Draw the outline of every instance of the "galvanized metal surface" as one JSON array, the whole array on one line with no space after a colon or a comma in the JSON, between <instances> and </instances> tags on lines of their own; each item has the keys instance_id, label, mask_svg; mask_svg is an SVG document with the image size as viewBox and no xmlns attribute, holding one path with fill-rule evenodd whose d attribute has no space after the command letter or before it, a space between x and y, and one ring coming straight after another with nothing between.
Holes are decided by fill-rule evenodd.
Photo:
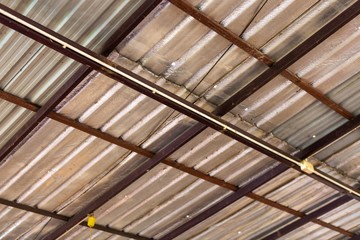
<instances>
[{"instance_id":1,"label":"galvanized metal surface","mask_svg":"<svg viewBox=\"0 0 360 240\"><path fill-rule=\"evenodd\" d=\"M1 197L50 210L57 210L68 216L75 214L92 199L126 176L131 169L143 162L145 158L48 119L43 122L38 132L0 168ZM191 101L210 111L249 81L266 69L250 59L236 67L248 55L232 47L192 94L188 94L229 44L168 3L119 48L121 56L114 53L113 58L123 66L166 88ZM94 213L101 224L149 237L159 238L213 204L227 196L231 192L163 165L159 165ZM151 150L156 151L195 122L181 115L169 117L171 110L101 75L93 75L57 112ZM223 118L290 153L297 148L303 148L346 121L318 103L279 76ZM359 104L357 73L357 28L359 19L356 19L293 66L291 70L308 80L337 102L355 114L359 113ZM284 44L296 36L301 41L343 9L345 2L323 1L307 3L295 1L269 1L244 34L250 42L260 48L267 43L264 49L278 58L298 44ZM224 136L209 129L175 153L170 157L186 165L240 186L274 164L272 160ZM182 235L177 239L256 239L269 234L297 218L249 199L244 198ZM335 192L309 178L290 170L259 189L255 192L299 211L310 212L332 200ZM356 184L359 179L359 162L356 156L358 143L358 130L344 140L316 155L334 170L322 165L323 169L347 183ZM2 238L10 239L24 234L23 239L34 237L46 223L48 219L3 208L0 213L7 222L2 224ZM208 0L201 9L219 21L226 16L234 16L232 30L238 32L242 30L235 22L242 18L249 20L250 16L239 10L244 9L249 13L258 7L261 1L253 1L248 8L240 8L244 3L237 1L225 1L220 4ZM359 231L360 219L357 202L352 201L320 219L353 232ZM2 101L2 137L4 143L24 118L24 110ZM282 239L319 239L344 238L337 233L310 223ZM56 89L52 82L35 75L50 87L34 89L28 92L20 87L13 90L4 85L3 89L42 105L46 98L36 97ZM63 239L87 239L89 232L76 227ZM3 66L9 66L6 62L17 61L10 47L8 55L0 54ZM41 231L42 236L59 226L62 222L52 221ZM94 231L96 239L122 239ZM289 19L285 20L289 10L297 12ZM28 70L38 71L31 61ZM45 58L38 70L48 66ZM321 17L320 13L331 12L328 18ZM21 86L20 78L12 83ZM290 24L301 15L300 21ZM75 40L81 39L63 34ZM15 120L15 114L23 115ZM156 76L161 73L166 79ZM318 56L326 51L325 56Z\"/></svg>"},{"instance_id":2,"label":"galvanized metal surface","mask_svg":"<svg viewBox=\"0 0 360 240\"><path fill-rule=\"evenodd\" d=\"M0 85L1 89L32 101L39 104L43 104L74 72L80 66L71 60L11 30L2 25L1 38L0 63L1 61ZM106 40L141 3L141 1L134 2L130 4L125 1L106 1L102 3L96 1L88 5L85 1L76 2L64 1L59 2L55 1L45 4L41 1L1 1L0 3L7 5L12 8L40 23L45 25L65 36L70 38L87 47L99 52ZM13 117L12 120L18 119L17 128L23 124L25 115L18 112L18 118ZM2 140L7 140L11 135L11 133L2 135Z\"/></svg>"},{"instance_id":3,"label":"galvanized metal surface","mask_svg":"<svg viewBox=\"0 0 360 240\"><path fill-rule=\"evenodd\" d=\"M215 155L208 160L206 160L206 156L210 154L211 154L211 149L216 149L219 143L218 141L222 142L224 144L225 142L227 137L223 137L219 134L214 132L211 132L211 130L209 130L210 132L206 134L206 133L197 141L205 141L201 139L209 139L203 144L207 144L205 146L207 145L210 152L209 154L206 154L206 151L202 157L211 167L211 161L219 161L215 159L217 155L218 157L218 154L223 154L222 152L226 153L226 150L230 152L228 153L230 156L235 154L234 153L230 153L234 150L229 146L234 146L235 145L231 144L231 140L226 140L230 142L228 143L229 147L218 151L215 151ZM112 80L99 78L91 81L91 83L84 88L82 90L74 99L76 99L80 103L86 103L86 101L81 101L81 96L88 97L88 96L90 92L95 93L97 88L93 86L105 86L105 81L116 85L117 84L110 81ZM74 180L71 180L64 184L59 182L58 184L62 186L61 188L56 190L56 191L59 195L60 196L52 195L55 199L60 199L62 195L64 197L73 195L74 191L68 194L64 193L70 190L70 188L68 187L76 187L76 185L82 185L79 181L78 176L81 176L83 171L80 171L80 172L71 178ZM104 149L99 146L103 145L98 143L102 142L96 141L90 139L85 142L85 143L80 145L78 148L81 148L78 150L80 150L88 145L89 147L84 149L84 154L86 151L86 155L85 154L83 158L79 156L77 157L78 161L82 161L82 160L79 159L84 159L83 161L87 161L88 160L90 156L87 154L92 154L90 153L98 148L100 148L100 151ZM247 129L256 134L259 136L263 135L264 133L251 126L244 123L239 122L239 120L235 119L232 121L239 124L240 123L243 128ZM201 146L200 144L196 149L198 150L190 153L188 158L193 159L195 164L196 164L196 152L200 153L199 154L199 162L201 158L200 152L205 150ZM278 145L280 146L285 143L283 143L275 139L274 140L274 145ZM113 94L121 98L125 95L128 99L129 94ZM187 163L186 160L186 155L183 155L182 161L181 158L177 158L182 162ZM249 173L251 176L251 172L258 172L259 170L249 168ZM84 204L88 201L84 199L80 200L80 198L79 201L76 202L78 203ZM64 127L60 127L59 131L65 133L68 131L70 131L70 129L64 131ZM100 104L100 101L96 101L99 103L99 108L102 108L102 106L110 106L107 104ZM228 171L230 172L234 170L234 166L229 166ZM71 104L64 106L64 113L67 108L67 107L71 108ZM111 178L112 182L115 179L110 176L108 176L107 178L109 182ZM43 207L48 208L48 205L44 204L40 204L39 206ZM51 121L47 124L61 125ZM49 135L46 133L50 130L46 130L46 125L44 128L44 134L45 134ZM62 171L65 173L70 173L67 168ZM70 211L70 212L74 211L75 212L77 211L75 210L80 208L80 206L79 206ZM156 139L156 137L163 136L159 132L158 136L157 136L152 137ZM236 148L241 151L243 147L239 146ZM245 150L242 151L244 151L249 153L249 154L254 151ZM50 125L48 129L57 129ZM95 167L94 171L99 171L99 167ZM49 181L49 176L51 176L52 175L48 175L48 177L43 179ZM54 201L53 206L55 206L60 203L55 202ZM60 150L63 151L64 147L60 146L59 147ZM99 94L100 98L107 94ZM94 85L99 80L101 84ZM71 142L71 144L74 144L75 140L74 138ZM260 163L263 163L263 160L261 158L259 159ZM118 106L118 104L111 104L111 106ZM239 168L243 167L243 164L242 166L240 162L239 164ZM94 145L92 143L91 145L87 142L91 142L94 141ZM184 150L191 148L192 146L187 147L189 148L184 148ZM73 149L69 149L69 153L73 151ZM264 165L260 165L266 168L266 164L264 163ZM91 171L88 170L88 174L91 175ZM167 130L171 131L170 125ZM142 199L142 197L137 197L138 200ZM195 141L193 146L198 144ZM228 116L229 120L231 120L231 116ZM173 127L178 127L178 125L173 125ZM73 169L73 172L76 172L76 169ZM159 182L156 182L156 185L159 185ZM124 208L127 210L130 208L126 207ZM126 116L130 118L131 118L131 115ZM62 159L59 163L64 162ZM154 181L158 180L158 178L155 178ZM132 131L131 127L128 131ZM139 132L139 136L143 133ZM85 184L87 180L85 180L83 184ZM214 146L210 149L209 146ZM107 209L107 206L105 206L104 209ZM95 146L96 146L97 144L97 148L91 146ZM122 154L119 152L117 152L117 154ZM84 135L85 138L85 134L81 134L79 135ZM92 122L88 122L89 125ZM77 132L74 129L73 132ZM37 133L41 135L41 132ZM107 153L105 153L101 155L105 155ZM85 164L85 162L84 162L80 164ZM164 182L168 182L170 180L168 180ZM150 187L151 190L154 187ZM152 143L151 139L149 142ZM239 181L240 183L244 181ZM75 193L77 189L75 188ZM221 138L224 138L224 139L221 140ZM21 153L21 150L18 152ZM78 119L82 119L81 117ZM84 120L87 118L83 118ZM92 149L92 151L88 150ZM65 152L62 154L66 154ZM87 155L88 157L84 157ZM224 157L220 157L221 159ZM109 159L107 159L108 163ZM126 161L126 162L130 160L130 159ZM175 174L171 174L169 175L173 175ZM43 192L44 190L40 191ZM131 111L128 112L131 113ZM219 138L219 140L216 139ZM181 152L178 153L181 154ZM100 158L97 159L100 160ZM250 161L250 160L251 159L247 160ZM31 183L28 184L31 185ZM131 191L131 190L132 189L128 190ZM250 129L252 128L253 130ZM222 155L225 156L227 155ZM253 161L252 159L251 162ZM132 163L135 164L137 163ZM44 184L47 185L49 184ZM139 195L142 196L144 195Z\"/></svg>"}]
</instances>

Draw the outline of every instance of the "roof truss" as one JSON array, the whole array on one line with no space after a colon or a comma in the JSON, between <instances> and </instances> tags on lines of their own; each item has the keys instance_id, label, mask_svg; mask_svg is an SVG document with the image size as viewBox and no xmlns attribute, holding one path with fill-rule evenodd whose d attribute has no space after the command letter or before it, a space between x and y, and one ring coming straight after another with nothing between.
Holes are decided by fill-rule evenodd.
<instances>
[{"instance_id":1,"label":"roof truss","mask_svg":"<svg viewBox=\"0 0 360 240\"><path fill-rule=\"evenodd\" d=\"M100 131L77 121L72 119L70 119L55 112L50 112L48 117L54 120L84 132L108 142L138 153L146 157L153 157L154 153L106 133ZM298 158L306 158L319 151L326 146L331 144L350 133L360 126L360 116L358 116L343 125L328 134L314 143L297 154ZM238 187L232 184L225 182L222 180L206 174L169 159L165 159L161 161L164 164L199 178L235 192L238 190ZM255 200L291 214L295 216L302 217L306 216L305 214L294 210L272 201L249 191L244 195ZM32 111L36 111L39 109L36 105L18 97L2 91L0 91L0 98ZM318 224L348 236L353 236L353 234L349 232L317 219L311 219L311 221ZM33 211L31 207L24 208L21 204L11 202L6 200L2 200L1 203L5 205L14 207L32 212L41 214L45 216L50 216L50 214ZM59 218L61 221L61 216Z\"/></svg>"},{"instance_id":2,"label":"roof truss","mask_svg":"<svg viewBox=\"0 0 360 240\"><path fill-rule=\"evenodd\" d=\"M262 85L254 82L254 85L248 84L251 85L244 88L253 89L253 91L246 91L245 95L247 94L244 99L254 92L267 82L271 80L273 77L282 72L290 65L299 58L305 54L318 44L325 39L339 28L345 24L358 14L359 8L359 1L347 10L346 14L337 17L334 25L334 21L332 21L327 25L328 29L327 30L323 28L306 41L304 41L308 44L312 43L312 46L307 46L303 43L297 48L295 52L293 51L290 53L297 56L291 56L292 62L285 58L290 57L289 54L279 61L273 64L270 62L270 66L269 71L266 71L262 79ZM53 98L39 110L30 122L33 123L28 125L32 127L25 128L21 130L25 133L22 135L18 134L15 141L12 139L6 146L5 150L0 150L1 157L5 158L21 141L37 124L35 124L43 119L48 115L52 115L50 113L57 104L70 91L71 87L70 86L67 90L66 87ZM193 134L188 131L187 134L183 134L180 138L175 140L168 148L174 149L170 151L167 147L158 153L156 153L152 159L152 164L148 165L144 164L143 166L149 166L151 167L153 163L155 165L159 162L166 159L167 156L171 154L171 151L176 150L189 140L195 136L190 136ZM60 46L49 43L49 41L45 39L41 39L41 36L32 36L37 40L75 59L86 64L90 65L95 69L100 69L92 64L87 60L80 57L75 53L68 52ZM222 115L226 113L243 100L240 98L236 99L236 96L239 95L243 96L244 91L241 95L240 92L233 97L232 96L231 101L226 101L227 105L223 105L215 111L215 114ZM345 117L350 118L353 116L348 114L348 112L342 110L336 106L334 107L339 110L333 109ZM194 132L196 133L200 132L207 127L204 123L200 123L194 126L198 129ZM282 167L285 165L280 165L281 167L277 168L278 172L281 172L287 169L287 167ZM56 36L58 37L66 42L69 41L61 36ZM182 111L182 109L177 106L170 106L176 109ZM73 82L68 84L76 87L76 83ZM48 31L50 30L40 26L43 30ZM27 31L23 29L22 30L17 26L18 30L23 31ZM189 115L195 118L199 118L193 116L190 112ZM7 20L2 17L2 22ZM264 61L268 61L263 56L261 59L265 59ZM109 195L104 198L109 200ZM130 76L134 76L134 74L128 73ZM9 25L15 24L8 22L8 26ZM135 181L139 176L135 176ZM82 49L84 49L80 46L76 46ZM328 145L323 143L319 145ZM333 24L330 29L329 25ZM208 124L204 119L203 122ZM73 218L71 218L69 222L70 223ZM104 60L106 63L106 59L101 59ZM178 2L177 0L172 2ZM317 34L317 37L313 37ZM338 20L340 19L344 21ZM111 75L114 77L112 73ZM317 40L315 39L320 38Z\"/></svg>"}]
</instances>

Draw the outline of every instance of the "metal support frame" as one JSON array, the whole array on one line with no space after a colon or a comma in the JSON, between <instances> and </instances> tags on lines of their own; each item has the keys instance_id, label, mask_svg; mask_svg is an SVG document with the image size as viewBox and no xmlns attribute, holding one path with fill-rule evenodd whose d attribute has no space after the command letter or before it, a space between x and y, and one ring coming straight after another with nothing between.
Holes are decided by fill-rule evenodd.
<instances>
[{"instance_id":1,"label":"metal support frame","mask_svg":"<svg viewBox=\"0 0 360 240\"><path fill-rule=\"evenodd\" d=\"M192 218L192 219L161 238L159 240L172 239L188 230L194 226L215 214L228 206L234 202L237 201L257 188L284 172L289 168L284 165L279 165L272 169L271 169L237 190L231 195L212 206L198 215ZM312 145L297 154L298 157L308 158L311 154L320 150L326 145L328 145L330 140L336 141L339 138L347 134L356 128L360 126L360 115L347 123L346 123L334 131L325 136ZM326 142L322 141L326 138Z\"/></svg>"},{"instance_id":2,"label":"metal support frame","mask_svg":"<svg viewBox=\"0 0 360 240\"><path fill-rule=\"evenodd\" d=\"M232 194L227 197L194 217L190 220L182 225L178 227L164 236L159 239L162 240L169 240L174 238L180 235L196 225L212 216L240 199L254 190L285 171L288 169L285 165L278 165L278 166L265 172L266 173L262 175L245 185L240 188Z\"/></svg>"},{"instance_id":3,"label":"metal support frame","mask_svg":"<svg viewBox=\"0 0 360 240\"><path fill-rule=\"evenodd\" d=\"M67 52L65 48L65 50L61 50L62 46L57 46L49 43L48 39L44 39L40 36L31 36L33 37L37 40L49 46L50 45L56 50L61 51L62 53L66 52L65 54L79 61L90 65L94 68L106 74L116 78L116 76L118 80L124 81L124 79L119 79L119 77L115 75L115 77L113 73L105 73L105 71L101 71L100 67L86 59L81 59L81 56L79 56L75 53ZM10 22L6 19L2 18L2 22L4 19L8 24L8 25L13 27L17 30L21 31L25 34L27 32L24 28L14 25L14 23L10 21ZM162 155L166 155L170 152L163 149L164 150L154 156L159 159ZM186 136L185 134L182 139L174 141L177 145L182 145L185 140ZM179 107L179 106L172 106L178 110L184 110L180 108ZM134 74L128 72L126 73L134 78ZM139 87L137 86L132 85L133 88L139 89ZM161 90L155 86L151 86L157 90ZM96 55L90 52L90 55L95 56L93 55L97 56ZM148 92L146 92L147 95L152 95ZM195 118L190 112L189 115ZM28 32L27 35L31 35L32 34ZM153 98L155 98L159 100L158 96ZM196 119L200 121L197 116L196 115ZM201 121L207 123L207 122L201 119ZM42 27L42 28L46 30L46 29ZM170 105L172 104L168 104L166 105ZM248 145L252 145L250 144L248 143ZM276 64L275 62L274 67ZM215 128L214 126L211 127ZM251 146L254 147L255 149L255 146Z\"/></svg>"},{"instance_id":4,"label":"metal support frame","mask_svg":"<svg viewBox=\"0 0 360 240\"><path fill-rule=\"evenodd\" d=\"M98 71L132 88L137 91L146 95L198 121L202 128L208 126L280 162L298 171L302 172L300 165L300 160L283 151L252 135L232 124L210 113L199 107L188 102L182 98L137 75L126 69L93 52L64 37L59 35L39 24L4 6L0 6L0 21L4 24L35 40L40 42L61 53L81 63L86 64ZM360 194L358 190L347 185L316 169L315 174L308 175L338 191L353 197L355 199L360 199ZM354 5L344 12L345 16L340 14L339 16L349 19L348 14L359 8L354 8ZM284 62L288 55L273 65L277 68L282 64L288 65L288 61ZM223 106L214 111L217 113L223 109ZM290 53L298 52L299 48L297 48ZM270 72L274 73L274 69L270 68ZM193 133L188 133L189 136Z\"/></svg>"},{"instance_id":5,"label":"metal support frame","mask_svg":"<svg viewBox=\"0 0 360 240\"><path fill-rule=\"evenodd\" d=\"M37 107L34 105L32 110L37 112L0 150L0 164L8 155L10 153L25 143L26 136L35 129L38 124L45 118L53 113L53 109L87 76L94 70L88 66L82 65L67 81L42 107ZM150 0L145 2L136 9L127 19L109 38L101 51L102 56L107 56L135 29L144 18L162 2L162 0ZM119 234L123 236L141 240L145 240L146 238L137 237L136 235L127 233L106 227L99 226L95 228L104 231L109 231L115 234ZM60 216L60 220L68 221L67 217L62 219L61 215L55 215ZM61 118L61 115L55 115L60 118ZM31 104L26 105L31 107Z\"/></svg>"},{"instance_id":6,"label":"metal support frame","mask_svg":"<svg viewBox=\"0 0 360 240\"><path fill-rule=\"evenodd\" d=\"M274 62L271 58L250 44L234 33L193 6L185 0L170 0L171 3L198 21L223 37L258 60L266 65L271 68ZM313 87L294 73L286 69L284 69L280 74L324 104L342 116L350 120L353 116L350 112L329 98ZM334 28L336 29L337 22L334 22Z\"/></svg>"},{"instance_id":7,"label":"metal support frame","mask_svg":"<svg viewBox=\"0 0 360 240\"><path fill-rule=\"evenodd\" d=\"M17 147L19 147L25 142L23 141L30 132L35 129L38 124L61 102L85 77L89 75L92 70L89 66L83 65L69 79L60 88L36 113L23 127L14 134L0 150L0 163L4 161L9 154ZM136 10L112 36L108 40L105 48L100 53L107 57L115 48L143 19L147 15L162 1L160 0L154 0L150 1L147 1ZM62 37L59 34L58 37Z\"/></svg>"},{"instance_id":8,"label":"metal support frame","mask_svg":"<svg viewBox=\"0 0 360 240\"><path fill-rule=\"evenodd\" d=\"M54 120L101 139L108 142L137 153L146 157L151 157L155 155L152 152L120 139L79 122L61 115L55 112L50 112L48 117ZM360 115L359 115L317 141L302 151L298 154L300 158L304 157L308 157L322 149L326 146L334 142L338 139L348 134L355 129L360 126ZM169 159L164 159L162 163L171 167L187 173L191 175L232 191L238 190L238 187L232 184L225 182L222 180L181 164ZM255 200L293 215L300 217L300 218L305 216L305 214L279 204L256 194L250 192L246 194L246 196ZM39 109L36 105L18 97L0 90L0 98L32 111L36 111ZM353 234L340 228L331 225L322 221L315 219L313 222L348 236L352 238Z\"/></svg>"},{"instance_id":9,"label":"metal support frame","mask_svg":"<svg viewBox=\"0 0 360 240\"><path fill-rule=\"evenodd\" d=\"M234 193L198 215L194 217L189 221L175 229L171 232L161 238L160 240L171 239L183 233L199 223L210 217L216 213L230 205L232 203L240 199L247 194L251 192L255 189L261 186L267 182L278 176L289 168L284 165L279 165L274 168L267 171L256 178L241 188L240 188ZM325 147L336 141L340 138L346 136L346 135L360 126L360 115L353 119L328 134L313 144L296 154L300 159L306 158L319 151Z\"/></svg>"},{"instance_id":10,"label":"metal support frame","mask_svg":"<svg viewBox=\"0 0 360 240\"><path fill-rule=\"evenodd\" d=\"M42 209L36 208L23 204L15 202L0 198L0 204L18 209L40 215L58 220L64 221L68 221L69 217L59 214L47 211ZM94 229L105 232L125 237L138 240L151 240L148 238L144 237L134 234L118 230L107 226L104 226L97 224L94 227ZM84 221L79 224L79 225L83 226L87 228L88 228L87 223L88 222Z\"/></svg>"},{"instance_id":11,"label":"metal support frame","mask_svg":"<svg viewBox=\"0 0 360 240\"><path fill-rule=\"evenodd\" d=\"M343 196L339 198L314 211L308 214L304 217L284 227L269 235L264 238L261 239L263 240L273 240L283 236L298 228L323 215L350 201L352 199L351 198L347 196Z\"/></svg>"},{"instance_id":12,"label":"metal support frame","mask_svg":"<svg viewBox=\"0 0 360 240\"><path fill-rule=\"evenodd\" d=\"M247 184L237 190L232 194L198 215L194 217L189 221L175 229L171 232L162 237L160 240L171 239L185 232L196 225L228 206L234 202L237 201L265 183L273 179L278 176L289 168L284 165L279 165L274 168L270 169ZM359 115L323 137L313 144L296 154L296 156L302 159L307 158L311 156L322 149L353 131L360 126L360 115Z\"/></svg>"}]
</instances>

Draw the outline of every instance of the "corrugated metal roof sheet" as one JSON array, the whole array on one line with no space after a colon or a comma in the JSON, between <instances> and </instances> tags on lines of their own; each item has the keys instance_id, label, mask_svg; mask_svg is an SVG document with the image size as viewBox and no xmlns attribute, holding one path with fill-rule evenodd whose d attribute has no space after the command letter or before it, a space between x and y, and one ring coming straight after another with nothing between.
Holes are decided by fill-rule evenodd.
<instances>
[{"instance_id":1,"label":"corrugated metal roof sheet","mask_svg":"<svg viewBox=\"0 0 360 240\"><path fill-rule=\"evenodd\" d=\"M199 106L210 112L268 68L169 3L162 3L161 7L144 21L109 57L115 62ZM4 198L68 216L72 216L144 162L145 157L47 118L21 147L0 167L0 196ZM159 164L95 212L99 224L150 238L159 238L231 194L231 191L162 164ZM162 148L195 123L195 121L100 74L92 73L57 109L58 113L106 133L155 152ZM355 1L265 1L205 1L193 0L192 4L236 33L274 59L278 60L350 5ZM289 153L308 146L345 122L346 120L279 75L223 118L244 130ZM79 65L57 53L2 26L0 58L0 86L3 90L41 105L63 84ZM9 2L5 4L75 41L97 52L104 47L106 40L143 1L72 2L62 1L52 5L40 1L26 2ZM356 18L289 68L289 69L353 113L358 114L359 89L357 65L358 57L358 22L360 18ZM237 186L243 185L277 164L274 160L211 129L207 129L169 157L172 160ZM244 197L175 239L259 239L298 219L298 217ZM288 170L253 192L292 209L308 213L322 207L337 196L335 190L293 170ZM360 173L357 149L359 130L321 152L312 159L321 169L344 182L353 185L359 183ZM42 237L64 223L19 210L1 206L0 215L5 221L0 224L0 239L34 239L37 234ZM33 113L1 100L0 129L3 145ZM351 201L320 218L324 221L352 232L360 232L359 202ZM313 223L309 223L281 238L283 239L336 239L345 236ZM61 239L89 239L89 229L76 227ZM95 239L128 239L94 230Z\"/></svg>"},{"instance_id":2,"label":"corrugated metal roof sheet","mask_svg":"<svg viewBox=\"0 0 360 240\"><path fill-rule=\"evenodd\" d=\"M25 124L28 119L30 119L33 114L25 109L9 103L3 100L0 100L1 108L2 110L0 114L0 127L1 135L0 146L3 146L11 137L14 134L20 129L23 124Z\"/></svg>"},{"instance_id":3,"label":"corrugated metal roof sheet","mask_svg":"<svg viewBox=\"0 0 360 240\"><path fill-rule=\"evenodd\" d=\"M2 70L0 73L0 88L5 91L29 100L40 105L44 104L60 86L64 84L80 65L58 53L37 43L30 39L3 26L1 27L0 50L0 66ZM1 1L2 4L14 9L36 21L73 40L97 52L104 48L104 44L109 37L143 1L130 2L126 1L108 1L100 2L96 1L89 3L85 1L71 2L73 1L55 1L46 3L42 1ZM31 114L27 113L22 109L16 110L9 104L4 103L4 114L11 118L12 124L3 119L6 129L10 123L12 131L6 134L2 135L2 139L7 140L18 129L24 124ZM10 116L9 110L13 112Z\"/></svg>"}]
</instances>

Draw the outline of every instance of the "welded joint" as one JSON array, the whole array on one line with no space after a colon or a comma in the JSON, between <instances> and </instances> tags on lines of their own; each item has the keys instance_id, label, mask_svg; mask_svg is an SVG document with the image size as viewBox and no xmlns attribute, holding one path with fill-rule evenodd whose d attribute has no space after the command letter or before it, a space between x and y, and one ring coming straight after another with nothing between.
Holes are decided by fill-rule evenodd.
<instances>
[{"instance_id":1,"label":"welded joint","mask_svg":"<svg viewBox=\"0 0 360 240\"><path fill-rule=\"evenodd\" d=\"M312 163L311 163L306 159L305 159L301 161L299 165L301 170L306 173L309 174L315 173L314 172L314 167Z\"/></svg>"}]
</instances>

